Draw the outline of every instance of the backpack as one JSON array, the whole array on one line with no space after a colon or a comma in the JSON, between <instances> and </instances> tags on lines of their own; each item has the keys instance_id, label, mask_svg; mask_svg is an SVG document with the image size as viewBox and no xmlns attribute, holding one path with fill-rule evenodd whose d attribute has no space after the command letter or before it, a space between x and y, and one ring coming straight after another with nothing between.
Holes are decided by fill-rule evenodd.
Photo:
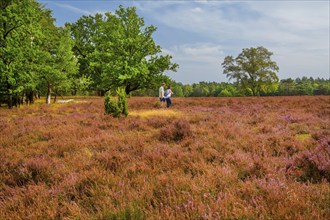
<instances>
[{"instance_id":1,"label":"backpack","mask_svg":"<svg viewBox=\"0 0 330 220\"><path fill-rule=\"evenodd\" d=\"M164 96L164 97L168 96L170 92L170 90L168 88L166 91L165 89Z\"/></svg>"}]
</instances>

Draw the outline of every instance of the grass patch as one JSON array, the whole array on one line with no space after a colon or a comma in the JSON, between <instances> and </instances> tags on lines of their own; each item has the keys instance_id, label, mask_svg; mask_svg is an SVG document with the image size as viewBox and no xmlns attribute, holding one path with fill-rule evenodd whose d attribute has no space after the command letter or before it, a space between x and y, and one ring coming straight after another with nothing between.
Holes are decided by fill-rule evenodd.
<instances>
[{"instance_id":1,"label":"grass patch","mask_svg":"<svg viewBox=\"0 0 330 220\"><path fill-rule=\"evenodd\" d=\"M303 141L307 140L311 138L311 135L309 134L296 134L295 136L298 140Z\"/></svg>"},{"instance_id":2,"label":"grass patch","mask_svg":"<svg viewBox=\"0 0 330 220\"><path fill-rule=\"evenodd\" d=\"M131 116L144 118L157 117L165 117L178 118L182 116L183 115L182 112L178 111L171 110L167 109L158 109L156 110L138 111L132 111L128 114Z\"/></svg>"}]
</instances>

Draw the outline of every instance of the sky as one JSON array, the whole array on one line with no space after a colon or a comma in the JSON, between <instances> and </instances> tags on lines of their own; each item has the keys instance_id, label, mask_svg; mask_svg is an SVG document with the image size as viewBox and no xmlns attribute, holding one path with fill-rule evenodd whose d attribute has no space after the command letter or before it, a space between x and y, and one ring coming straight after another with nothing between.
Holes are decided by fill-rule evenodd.
<instances>
[{"instance_id":1,"label":"sky","mask_svg":"<svg viewBox=\"0 0 330 220\"><path fill-rule=\"evenodd\" d=\"M155 42L161 47L164 54L168 54L173 57L172 61L180 65L178 72L166 72L166 74L176 81L185 84L189 84L201 82L228 82L221 65L226 56L236 57L246 48L263 46L273 53L271 59L276 62L279 67L278 77L282 79L308 77L330 79L329 37L330 27L329 17L330 5L329 0L302 0L298 1L288 0L267 1L263 0L248 1L222 0L171 0L137 0L133 1L111 0L37 0L48 8L52 10L57 26L62 26L67 22L76 22L82 15L95 15L96 13L115 12L120 6L127 7L135 6L140 17L144 18L146 26L153 25L158 28L153 35Z\"/></svg>"}]
</instances>

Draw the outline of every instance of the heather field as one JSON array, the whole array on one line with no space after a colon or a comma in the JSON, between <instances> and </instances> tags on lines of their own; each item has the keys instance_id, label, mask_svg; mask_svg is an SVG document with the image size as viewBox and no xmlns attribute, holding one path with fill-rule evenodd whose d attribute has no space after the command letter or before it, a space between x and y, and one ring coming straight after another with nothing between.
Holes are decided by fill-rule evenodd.
<instances>
[{"instance_id":1,"label":"heather field","mask_svg":"<svg viewBox=\"0 0 330 220\"><path fill-rule=\"evenodd\" d=\"M148 98L134 97L129 99L129 117L115 118L104 114L103 98L76 98L74 102L48 105L41 103L10 110L5 108L0 108L0 219L282 219L330 219L330 96L320 96L318 97L260 97L238 98L174 98L172 109L160 109L156 107L157 98Z\"/></svg>"}]
</instances>

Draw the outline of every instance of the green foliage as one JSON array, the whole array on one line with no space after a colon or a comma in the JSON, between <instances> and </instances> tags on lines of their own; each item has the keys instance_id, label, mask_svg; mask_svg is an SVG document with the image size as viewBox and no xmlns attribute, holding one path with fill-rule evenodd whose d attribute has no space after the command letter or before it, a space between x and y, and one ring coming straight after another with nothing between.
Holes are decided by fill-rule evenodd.
<instances>
[{"instance_id":1,"label":"green foliage","mask_svg":"<svg viewBox=\"0 0 330 220\"><path fill-rule=\"evenodd\" d=\"M174 85L172 88L172 90L176 97L184 97L182 86L181 87L178 83L178 85Z\"/></svg>"},{"instance_id":2,"label":"green foliage","mask_svg":"<svg viewBox=\"0 0 330 220\"><path fill-rule=\"evenodd\" d=\"M302 79L298 78L294 80L290 78L281 80L279 84L278 91L277 91L279 95L291 95L289 96L296 95L330 95L330 80L322 79L318 78L316 79L304 77L300 78Z\"/></svg>"},{"instance_id":3,"label":"green foliage","mask_svg":"<svg viewBox=\"0 0 330 220\"><path fill-rule=\"evenodd\" d=\"M120 111L118 107L118 103L117 101L112 99L111 94L110 92L107 92L105 96L104 107L105 105L105 114L111 114L115 117L119 117L120 115Z\"/></svg>"},{"instance_id":4,"label":"green foliage","mask_svg":"<svg viewBox=\"0 0 330 220\"><path fill-rule=\"evenodd\" d=\"M190 96L191 93L192 95L193 90L192 86L188 84L189 85L183 85L183 89L182 87L184 97L186 97Z\"/></svg>"},{"instance_id":5,"label":"green foliage","mask_svg":"<svg viewBox=\"0 0 330 220\"><path fill-rule=\"evenodd\" d=\"M219 83L215 82L201 82L192 84L184 84L169 80L163 80L168 85L172 85L173 90L176 98L177 97L230 97L249 96L253 96L253 92L251 88L246 89L242 84L236 82L232 83L228 83L222 82ZM294 80L290 78L281 80L279 83L273 83L261 85L260 90L260 96L276 96L280 95L283 96L290 95L288 96L297 95L330 95L330 80L320 79L318 78L316 79L304 77L302 79L298 78ZM158 96L158 87L155 86L153 89L142 89L132 93L132 96Z\"/></svg>"},{"instance_id":6,"label":"green foliage","mask_svg":"<svg viewBox=\"0 0 330 220\"><path fill-rule=\"evenodd\" d=\"M99 25L99 31L103 35L97 35L92 39L96 49L90 55L92 67L100 70L100 77L101 85L104 90L114 89L120 87L124 87L126 94L139 89L150 88L158 84L163 73L166 70L176 71L178 65L171 63L171 56L157 55L162 52L160 46L156 45L151 35L156 31L156 27L152 26L145 27L144 20L137 15L135 7L127 8L120 7L114 14L109 13L105 13L103 20Z\"/></svg>"},{"instance_id":7,"label":"green foliage","mask_svg":"<svg viewBox=\"0 0 330 220\"><path fill-rule=\"evenodd\" d=\"M223 69L223 73L226 74L229 79L236 79L239 84L246 90L250 90L254 96L260 95L264 90L268 90L267 86L268 87L272 87L274 83L278 83L278 78L276 73L279 69L276 63L270 59L273 53L268 51L265 47L258 47L254 48L243 49L242 53L239 54L238 57L234 58L230 56L225 57L223 64L222 62Z\"/></svg>"},{"instance_id":8,"label":"green foliage","mask_svg":"<svg viewBox=\"0 0 330 220\"><path fill-rule=\"evenodd\" d=\"M73 43L69 33L66 29L54 27L54 19L51 15L51 11L44 8L41 4L34 0L19 1L15 0L7 1L1 3L2 9L0 15L0 91L8 96L7 100L7 104L10 108L15 105L16 106L23 102L23 97L29 97L29 101L33 103L33 94L40 92L48 93L49 99L52 89L57 92L63 91L67 90L70 85L67 75L76 71L76 62L71 51Z\"/></svg>"},{"instance_id":9,"label":"green foliage","mask_svg":"<svg viewBox=\"0 0 330 220\"><path fill-rule=\"evenodd\" d=\"M117 96L118 94L117 101L115 98L111 97L111 92L109 91L106 93L105 98L104 104L105 108L105 114L110 114L114 117L120 117L121 115L128 116L128 104L126 94L124 88L119 88L116 90Z\"/></svg>"},{"instance_id":10,"label":"green foliage","mask_svg":"<svg viewBox=\"0 0 330 220\"><path fill-rule=\"evenodd\" d=\"M120 111L121 109L121 114L125 115L123 116L128 116L128 104L126 94L124 89L123 88L119 88L117 89L118 101L118 107Z\"/></svg>"},{"instance_id":11,"label":"green foliage","mask_svg":"<svg viewBox=\"0 0 330 220\"><path fill-rule=\"evenodd\" d=\"M26 93L35 88L37 83L36 80L34 60L35 50L33 42L34 38L40 35L40 29L37 22L44 13L39 3L33 0L23 1L13 0L1 1L0 22L0 95L6 95L6 101L10 109L13 105L18 106L21 102L21 97L22 93Z\"/></svg>"},{"instance_id":12,"label":"green foliage","mask_svg":"<svg viewBox=\"0 0 330 220\"><path fill-rule=\"evenodd\" d=\"M65 26L69 28L71 33L71 36L75 39L73 48L72 49L76 58L78 59L79 66L79 70L76 74L72 76L75 81L73 91L73 93L79 91L80 87L80 82L85 79L89 80L88 84L83 84L83 87L87 86L89 89L98 91L102 90L101 84L101 69L91 64L91 55L95 50L95 45L92 39L96 39L99 32L99 27L102 22L102 15L97 13L95 16L90 15L88 16L83 16L74 23L66 23ZM88 88L82 88L82 90L86 90Z\"/></svg>"},{"instance_id":13,"label":"green foliage","mask_svg":"<svg viewBox=\"0 0 330 220\"><path fill-rule=\"evenodd\" d=\"M71 28L71 34L76 41L73 50L80 64L78 77L86 76L92 78L91 89L102 91L124 87L127 95L133 91L152 88L162 82L164 77L163 72L166 70L176 71L178 65L170 62L171 56L157 55L162 52L160 45L156 45L151 35L156 31L156 27L152 26L145 26L144 19L138 16L135 7L129 8L120 7L114 14L107 12L103 15L99 14L81 17L77 22L70 24L65 24Z\"/></svg>"},{"instance_id":14,"label":"green foliage","mask_svg":"<svg viewBox=\"0 0 330 220\"><path fill-rule=\"evenodd\" d=\"M229 97L233 95L226 89L223 89L219 94L218 96L225 97Z\"/></svg>"}]
</instances>

